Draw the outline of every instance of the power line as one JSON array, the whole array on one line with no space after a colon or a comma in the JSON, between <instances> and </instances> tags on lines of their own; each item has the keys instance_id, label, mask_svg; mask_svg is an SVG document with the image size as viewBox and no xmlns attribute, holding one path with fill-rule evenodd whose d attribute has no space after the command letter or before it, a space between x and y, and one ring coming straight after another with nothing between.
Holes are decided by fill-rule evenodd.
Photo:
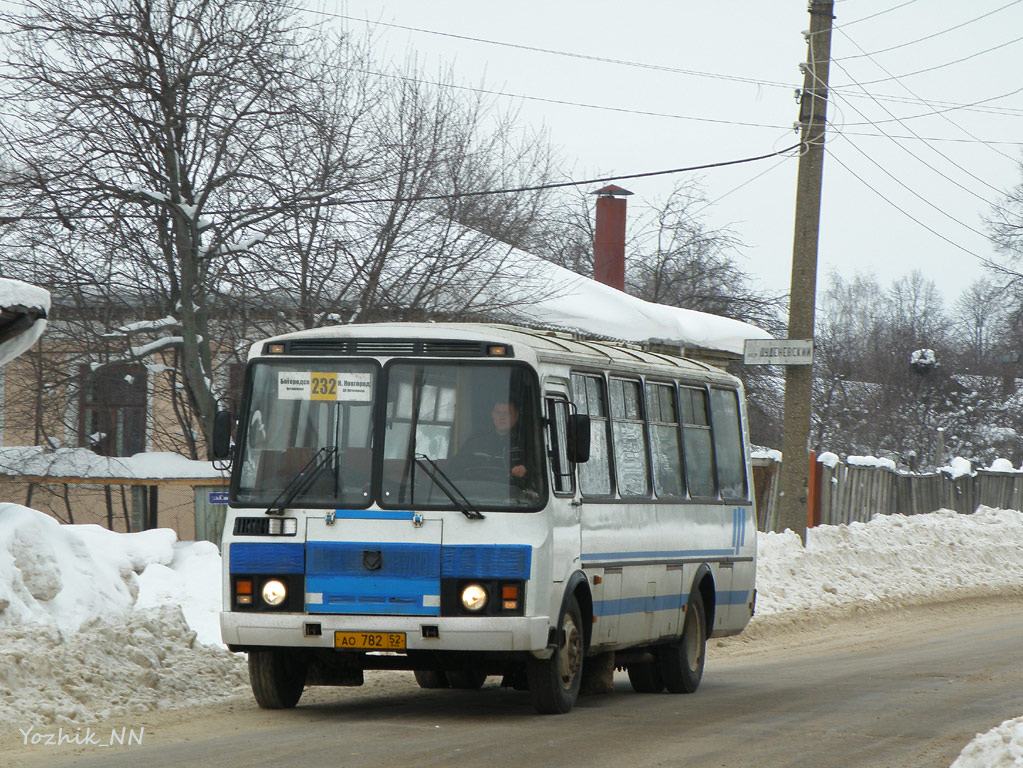
<instances>
[{"instance_id":1,"label":"power line","mask_svg":"<svg viewBox=\"0 0 1023 768\"><path fill-rule=\"evenodd\" d=\"M832 29L839 29L863 22L902 8L917 2L917 0L905 0L907 1L900 4L858 19L839 25L833 25Z\"/></svg>"},{"instance_id":2,"label":"power line","mask_svg":"<svg viewBox=\"0 0 1023 768\"><path fill-rule=\"evenodd\" d=\"M863 86L900 79L938 70L964 62L1006 47L1019 42L1023 40L1023 36L1008 41L973 53L967 56L941 64L907 73L869 81L859 84Z\"/></svg>"},{"instance_id":3,"label":"power line","mask_svg":"<svg viewBox=\"0 0 1023 768\"><path fill-rule=\"evenodd\" d=\"M327 198L316 201L317 206L349 206L380 203L403 203L451 200L489 195L508 194L572 187L615 181L653 177L746 164L776 157L782 157L803 145L798 143L787 148L756 156L656 171L613 175L602 177L508 188L503 188L444 194L403 197L389 197L342 200ZM0 216L0 224L28 221L109 220L111 216L90 214L65 214L63 218L55 216ZM203 214L209 216L226 215L240 211L204 210ZM298 207L294 204L282 204L281 209ZM127 214L137 219L137 214Z\"/></svg>"},{"instance_id":4,"label":"power line","mask_svg":"<svg viewBox=\"0 0 1023 768\"><path fill-rule=\"evenodd\" d=\"M598 62L665 72L733 81L762 86L788 88L793 88L793 84L746 77L673 67L669 66L593 55L478 37L389 22L377 21L344 14L294 6L283 6L292 10L324 15L344 20L477 43Z\"/></svg>"},{"instance_id":5,"label":"power line","mask_svg":"<svg viewBox=\"0 0 1023 768\"><path fill-rule=\"evenodd\" d=\"M550 183L518 187L433 195L417 196L402 198L372 198L356 200L324 200L323 205L356 205L376 203L398 203L448 200L488 195L519 193L571 187L633 179L653 177L746 164L784 155L802 147L801 142L784 149L757 156L672 169L630 174L624 174L581 180Z\"/></svg>"},{"instance_id":6,"label":"power line","mask_svg":"<svg viewBox=\"0 0 1023 768\"><path fill-rule=\"evenodd\" d=\"M569 106L628 114L729 125L785 130L789 127L781 125L719 119L632 109L607 105L600 105L500 91L477 87L420 79L406 75L392 74L368 70L354 69L352 70L379 77L402 80L413 83L467 91L489 95L565 106Z\"/></svg>"},{"instance_id":7,"label":"power line","mask_svg":"<svg viewBox=\"0 0 1023 768\"><path fill-rule=\"evenodd\" d=\"M998 208L996 204L943 173L897 141L892 139L893 143L926 167L964 191L976 197L991 207ZM1000 190L974 174L956 162L938 149L924 142L927 146L961 171L996 192L1000 194ZM838 67L848 76L849 74L842 65L835 62ZM850 105L861 117L866 117L861 111ZM888 109L879 104L889 115L894 116ZM908 126L904 126L915 136L918 135Z\"/></svg>"},{"instance_id":8,"label":"power line","mask_svg":"<svg viewBox=\"0 0 1023 768\"><path fill-rule=\"evenodd\" d=\"M938 149L927 144L931 149L971 177L992 189L1001 195L1001 191L994 187L986 181L978 177L958 164ZM932 107L932 113L943 118L947 122L957 128L968 136L973 139L977 139L978 137L943 114L947 110L934 110ZM916 132L901 119L898 118L883 105L877 104L883 109L893 118L906 128L915 136L917 136ZM871 62L887 75L892 74L871 56L868 56ZM896 82L908 92L912 95L917 96L901 79L896 78ZM988 143L989 149L1010 160L1014 159ZM862 51L862 47L846 33L841 33L854 45ZM837 64L855 84L855 81L841 64ZM858 85L866 94L868 92L864 86ZM1017 94L1023 88L1016 90Z\"/></svg>"},{"instance_id":9,"label":"power line","mask_svg":"<svg viewBox=\"0 0 1023 768\"><path fill-rule=\"evenodd\" d=\"M893 46L868 53L864 53L838 58L833 58L832 61L842 61L865 57L869 57L899 49L932 39L961 28L988 17L1019 3L1023 0L1012 0L1012 1L1000 7L956 25L917 39L898 44Z\"/></svg>"},{"instance_id":10,"label":"power line","mask_svg":"<svg viewBox=\"0 0 1023 768\"><path fill-rule=\"evenodd\" d=\"M957 243L921 221L891 200L861 177L840 159L831 148L826 148L830 157L867 188L889 205L920 226L954 247L977 259L985 266L990 267L994 266L992 261Z\"/></svg>"}]
</instances>

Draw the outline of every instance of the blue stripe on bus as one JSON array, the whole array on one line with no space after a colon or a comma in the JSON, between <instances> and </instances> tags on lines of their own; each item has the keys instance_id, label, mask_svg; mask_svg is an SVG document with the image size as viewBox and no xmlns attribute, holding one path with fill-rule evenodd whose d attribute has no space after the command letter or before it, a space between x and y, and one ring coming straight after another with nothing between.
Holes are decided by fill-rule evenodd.
<instances>
[{"instance_id":1,"label":"blue stripe on bus","mask_svg":"<svg viewBox=\"0 0 1023 768\"><path fill-rule=\"evenodd\" d=\"M410 510L375 510L371 509L357 510L351 510L339 509L335 511L335 519L342 519L379 520L412 520L415 513Z\"/></svg>"},{"instance_id":2,"label":"blue stripe on bus","mask_svg":"<svg viewBox=\"0 0 1023 768\"><path fill-rule=\"evenodd\" d=\"M305 558L304 543L262 542L254 543L238 542L229 544L228 554L231 573L248 574L272 574L303 573L305 569Z\"/></svg>"},{"instance_id":3,"label":"blue stripe on bus","mask_svg":"<svg viewBox=\"0 0 1023 768\"><path fill-rule=\"evenodd\" d=\"M733 548L726 549L702 550L645 551L630 551L595 553L584 553L582 557L583 561L588 563L593 560L626 560L630 559L661 560L701 557L725 557L735 555L737 551Z\"/></svg>"},{"instance_id":4,"label":"blue stripe on bus","mask_svg":"<svg viewBox=\"0 0 1023 768\"><path fill-rule=\"evenodd\" d=\"M652 597L631 597L607 600L595 601L593 605L594 614L598 616L611 616L669 610L681 610L688 602L688 595L675 594ZM716 592L715 598L717 606L738 605L747 604L750 592L746 590L725 590Z\"/></svg>"}]
</instances>

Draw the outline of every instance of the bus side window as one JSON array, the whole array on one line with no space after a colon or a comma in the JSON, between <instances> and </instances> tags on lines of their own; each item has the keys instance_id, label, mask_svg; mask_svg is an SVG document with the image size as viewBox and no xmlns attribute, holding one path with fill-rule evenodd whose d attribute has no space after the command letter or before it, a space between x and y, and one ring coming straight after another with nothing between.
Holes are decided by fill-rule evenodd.
<instances>
[{"instance_id":1,"label":"bus side window","mask_svg":"<svg viewBox=\"0 0 1023 768\"><path fill-rule=\"evenodd\" d=\"M608 410L603 378L600 374L572 374L573 397L579 413L589 415L591 422L591 436L590 457L588 461L579 465L579 483L582 494L586 496L609 496L613 491L611 475L609 428Z\"/></svg>"},{"instance_id":2,"label":"bus side window","mask_svg":"<svg viewBox=\"0 0 1023 768\"><path fill-rule=\"evenodd\" d=\"M731 390L711 389L711 410L718 481L722 497L738 499L747 497L747 487L745 473L745 454L743 448L737 393Z\"/></svg>"},{"instance_id":3,"label":"bus side window","mask_svg":"<svg viewBox=\"0 0 1023 768\"><path fill-rule=\"evenodd\" d=\"M647 444L642 404L642 391L639 380L611 377L610 382L610 397L614 453L618 487L621 496L649 496Z\"/></svg>"},{"instance_id":4,"label":"bus side window","mask_svg":"<svg viewBox=\"0 0 1023 768\"><path fill-rule=\"evenodd\" d=\"M686 474L691 497L698 498L717 497L717 490L715 477L714 454L710 424L707 412L707 393L703 388L680 387L679 392L682 421Z\"/></svg>"},{"instance_id":5,"label":"bus side window","mask_svg":"<svg viewBox=\"0 0 1023 768\"><path fill-rule=\"evenodd\" d=\"M546 397L549 428L549 443L548 447L552 472L554 493L558 495L573 495L575 490L574 471L574 465L568 459L568 441L567 426L569 409L567 400L559 395Z\"/></svg>"},{"instance_id":6,"label":"bus side window","mask_svg":"<svg viewBox=\"0 0 1023 768\"><path fill-rule=\"evenodd\" d=\"M675 390L673 384L648 382L646 386L648 420L650 427L654 489L656 496L660 498L680 498L684 492L680 435L680 426L675 398Z\"/></svg>"}]
</instances>

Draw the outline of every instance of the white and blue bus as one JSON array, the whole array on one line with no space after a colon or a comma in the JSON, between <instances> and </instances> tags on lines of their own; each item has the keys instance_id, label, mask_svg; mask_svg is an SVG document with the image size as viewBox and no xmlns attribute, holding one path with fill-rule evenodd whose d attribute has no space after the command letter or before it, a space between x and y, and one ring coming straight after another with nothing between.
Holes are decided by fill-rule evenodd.
<instances>
[{"instance_id":1,"label":"white and blue bus","mask_svg":"<svg viewBox=\"0 0 1023 768\"><path fill-rule=\"evenodd\" d=\"M754 612L756 531L744 398L740 381L721 370L673 355L554 332L485 324L388 323L316 329L272 337L251 347L234 448L229 447L233 416L219 413L213 455L231 457L232 469L224 545L222 640L234 651L247 652L253 693L261 708L296 706L305 685L360 685L366 670L409 669L422 687L478 688L490 674L529 694L538 712L567 713L583 686L607 689L615 668L624 669L637 692L693 692L702 678L706 639L742 632Z\"/></svg>"}]
</instances>

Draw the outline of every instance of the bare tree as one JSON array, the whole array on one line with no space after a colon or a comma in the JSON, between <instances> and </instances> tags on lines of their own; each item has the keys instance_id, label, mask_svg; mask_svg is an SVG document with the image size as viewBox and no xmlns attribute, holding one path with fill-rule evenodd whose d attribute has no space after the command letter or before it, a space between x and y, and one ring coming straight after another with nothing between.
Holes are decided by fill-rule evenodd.
<instances>
[{"instance_id":1,"label":"bare tree","mask_svg":"<svg viewBox=\"0 0 1023 768\"><path fill-rule=\"evenodd\" d=\"M0 195L17 255L6 267L45 285L60 286L61 307L80 347L104 351L100 363L150 360L166 377L185 450L195 457L212 427L219 349L239 358L253 336L316 324L329 316L347 321L457 316L501 307L499 285L518 278L507 246L494 239L520 231L536 211L541 195L444 201L435 196L503 184L512 177L534 181L550 172L549 150L542 136L517 140L511 116L495 116L485 102L427 86L408 73L395 77L372 74L366 44L315 38L295 26L283 1L214 0L36 0L25 13L3 15L7 75L0 80L6 107L0 138L12 182Z\"/></svg>"}]
</instances>

